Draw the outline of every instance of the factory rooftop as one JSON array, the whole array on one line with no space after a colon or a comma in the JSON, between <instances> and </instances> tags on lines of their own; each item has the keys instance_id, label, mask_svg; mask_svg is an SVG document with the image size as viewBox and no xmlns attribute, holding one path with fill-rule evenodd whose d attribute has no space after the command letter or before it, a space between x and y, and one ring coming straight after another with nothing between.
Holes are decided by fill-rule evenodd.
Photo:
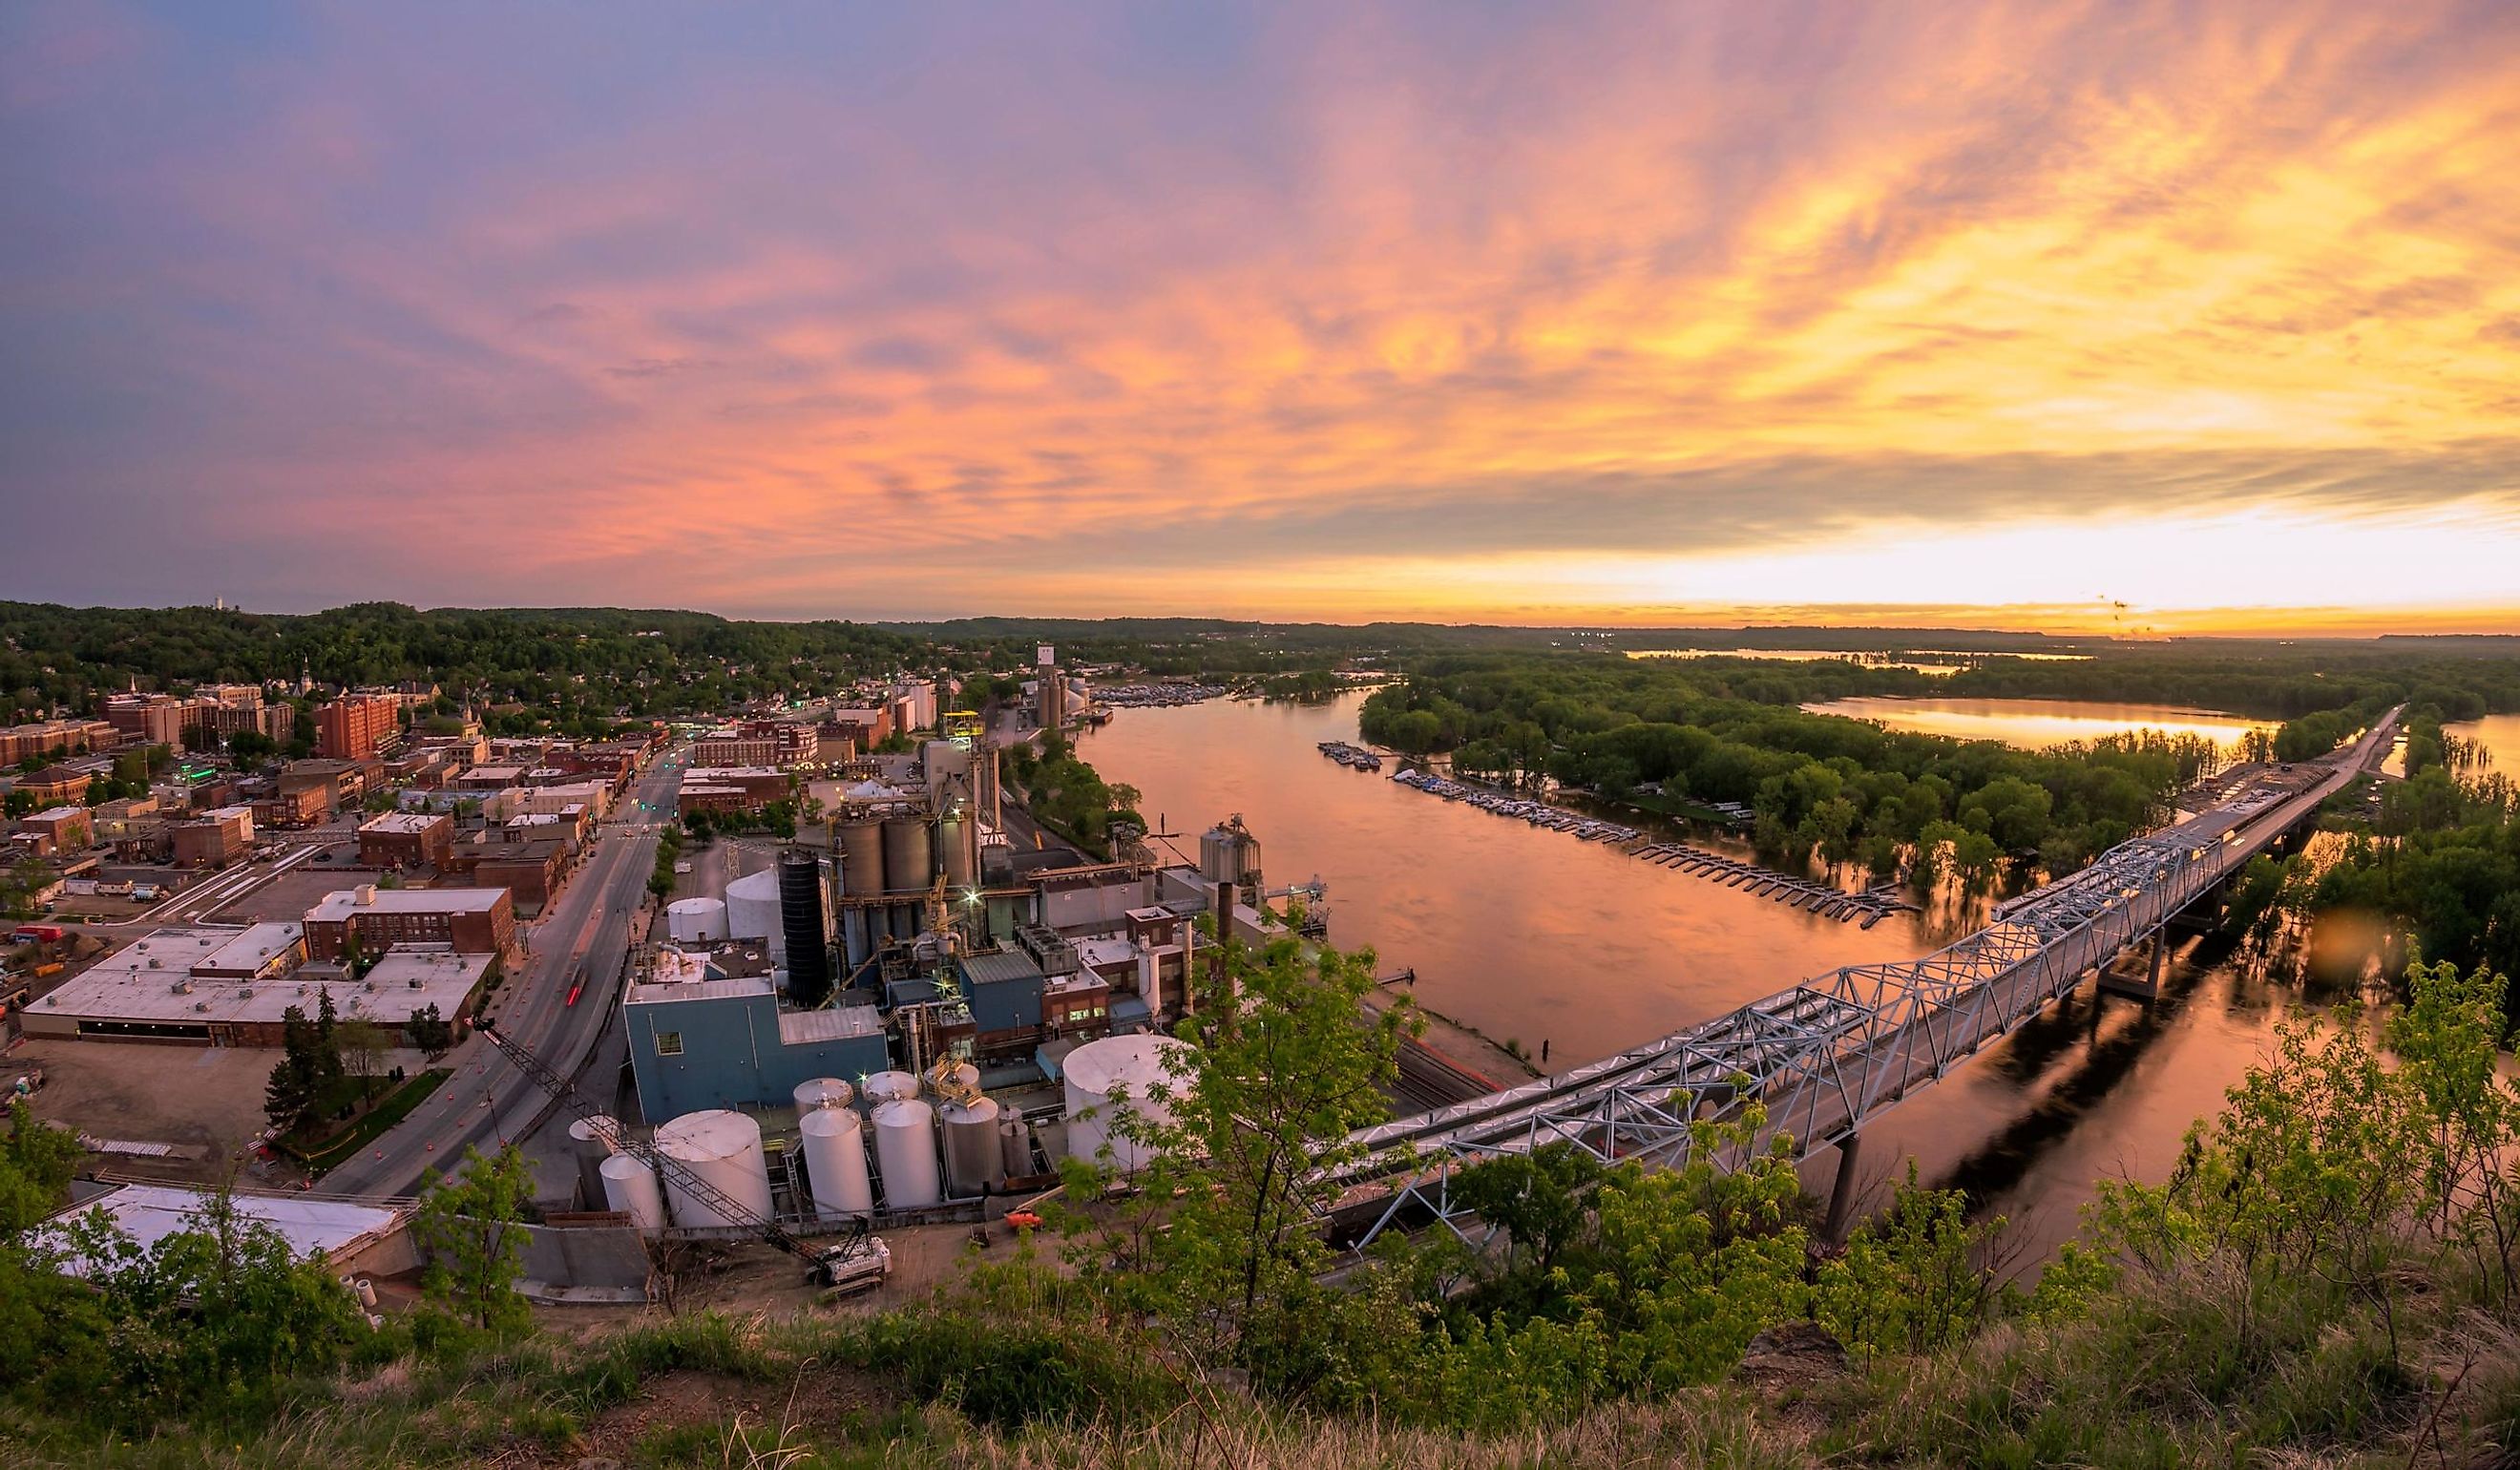
<instances>
[{"instance_id":1,"label":"factory rooftop","mask_svg":"<svg viewBox=\"0 0 2520 1470\"><path fill-rule=\"evenodd\" d=\"M783 1010L779 1017L780 1039L783 1045L794 1046L859 1037L882 1036L884 1027L878 1007L869 1004L848 1004L802 1011Z\"/></svg>"},{"instance_id":2,"label":"factory rooftop","mask_svg":"<svg viewBox=\"0 0 2520 1470\"><path fill-rule=\"evenodd\" d=\"M274 1045L292 1004L312 1016L329 991L338 1017L400 1028L415 1010L432 1004L452 1020L487 972L490 956L455 954L441 949L401 947L387 953L363 979L352 979L329 966L301 971L305 954L298 924L262 922L245 930L199 928L160 929L107 957L27 1006L22 1015L28 1034L181 1041L221 1041L249 1045Z\"/></svg>"},{"instance_id":3,"label":"factory rooftop","mask_svg":"<svg viewBox=\"0 0 2520 1470\"><path fill-rule=\"evenodd\" d=\"M389 889L363 884L359 888L332 891L305 914L309 922L343 922L363 913L434 913L490 912L510 891L505 888L442 888Z\"/></svg>"},{"instance_id":4,"label":"factory rooftop","mask_svg":"<svg viewBox=\"0 0 2520 1470\"><path fill-rule=\"evenodd\" d=\"M403 1227L404 1214L393 1208L342 1200L235 1192L230 1197L240 1219L273 1229L287 1244L293 1258L340 1258L392 1235ZM153 1248L169 1235L200 1228L208 1197L202 1190L169 1185L132 1183L65 1210L39 1228L66 1252L62 1268L68 1274L85 1275L93 1263L76 1253L67 1225L98 1211L145 1251Z\"/></svg>"}]
</instances>

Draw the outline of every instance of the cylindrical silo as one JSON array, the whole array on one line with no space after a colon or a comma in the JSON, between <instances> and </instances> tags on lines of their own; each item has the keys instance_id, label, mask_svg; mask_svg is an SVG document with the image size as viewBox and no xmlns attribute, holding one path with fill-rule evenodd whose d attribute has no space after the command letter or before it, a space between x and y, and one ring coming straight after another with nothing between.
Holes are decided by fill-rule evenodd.
<instances>
[{"instance_id":1,"label":"cylindrical silo","mask_svg":"<svg viewBox=\"0 0 2520 1470\"><path fill-rule=\"evenodd\" d=\"M665 1223L664 1205L654 1171L638 1159L625 1154L609 1156L599 1168L607 1209L627 1214L640 1230L651 1231L662 1228Z\"/></svg>"},{"instance_id":2,"label":"cylindrical silo","mask_svg":"<svg viewBox=\"0 0 2520 1470\"><path fill-rule=\"evenodd\" d=\"M1008 1177L1027 1177L1033 1173L1030 1127L1021 1116L1010 1110L1002 1113L999 1122L999 1139L1002 1165Z\"/></svg>"},{"instance_id":3,"label":"cylindrical silo","mask_svg":"<svg viewBox=\"0 0 2520 1470\"><path fill-rule=\"evenodd\" d=\"M728 905L721 900L702 896L675 901L666 907L668 937L678 943L710 943L728 938Z\"/></svg>"},{"instance_id":4,"label":"cylindrical silo","mask_svg":"<svg viewBox=\"0 0 2520 1470\"><path fill-rule=\"evenodd\" d=\"M860 1091L872 1107L886 1101L915 1097L920 1090L920 1080L916 1074L905 1071L881 1071L868 1075L862 1080Z\"/></svg>"},{"instance_id":5,"label":"cylindrical silo","mask_svg":"<svg viewBox=\"0 0 2520 1470\"><path fill-rule=\"evenodd\" d=\"M868 962L875 951L875 940L871 937L867 911L853 907L842 913L845 961L849 972L853 974Z\"/></svg>"},{"instance_id":6,"label":"cylindrical silo","mask_svg":"<svg viewBox=\"0 0 2520 1470\"><path fill-rule=\"evenodd\" d=\"M1126 1110L1150 1124L1170 1123L1171 1109L1151 1095L1158 1087L1180 1095L1187 1092L1192 1083L1187 1073L1177 1076L1166 1059L1188 1054L1189 1045L1171 1037L1146 1034L1104 1038L1078 1047L1059 1063L1065 1091L1068 1153L1073 1157L1095 1163L1107 1143L1111 1164L1125 1172L1135 1172L1150 1160L1154 1152L1140 1142L1119 1136L1114 1126Z\"/></svg>"},{"instance_id":7,"label":"cylindrical silo","mask_svg":"<svg viewBox=\"0 0 2520 1470\"><path fill-rule=\"evenodd\" d=\"M883 1178L885 1206L892 1211L934 1205L943 1199L934 1137L933 1110L924 1102L912 1097L879 1103L873 1112L878 1161Z\"/></svg>"},{"instance_id":8,"label":"cylindrical silo","mask_svg":"<svg viewBox=\"0 0 2520 1470\"><path fill-rule=\"evenodd\" d=\"M945 874L959 900L960 891L976 887L976 828L968 814L958 808L941 817L938 824L937 838Z\"/></svg>"},{"instance_id":9,"label":"cylindrical silo","mask_svg":"<svg viewBox=\"0 0 2520 1470\"><path fill-rule=\"evenodd\" d=\"M778 872L773 868L733 879L725 890L728 935L735 939L767 939L773 966L785 965L785 936L781 913Z\"/></svg>"},{"instance_id":10,"label":"cylindrical silo","mask_svg":"<svg viewBox=\"0 0 2520 1470\"><path fill-rule=\"evenodd\" d=\"M685 1226L737 1225L770 1218L773 1206L760 1127L751 1117L730 1110L714 1109L683 1115L657 1128L652 1140L658 1152L706 1181L746 1215L732 1218L689 1189L674 1170L664 1180L675 1223Z\"/></svg>"},{"instance_id":11,"label":"cylindrical silo","mask_svg":"<svg viewBox=\"0 0 2520 1470\"><path fill-rule=\"evenodd\" d=\"M884 876L892 891L923 890L931 883L934 871L933 842L926 817L919 815L888 817L881 825Z\"/></svg>"},{"instance_id":12,"label":"cylindrical silo","mask_svg":"<svg viewBox=\"0 0 2520 1470\"><path fill-rule=\"evenodd\" d=\"M801 1149L809 1176L812 1197L818 1214L829 1216L869 1214L873 1209L873 1198L860 1115L844 1106L817 1108L804 1114L800 1122Z\"/></svg>"},{"instance_id":13,"label":"cylindrical silo","mask_svg":"<svg viewBox=\"0 0 2520 1470\"><path fill-rule=\"evenodd\" d=\"M821 1107L847 1107L854 1098L855 1089L845 1081L837 1078L815 1078L799 1084L791 1090L792 1098L800 1116Z\"/></svg>"},{"instance_id":14,"label":"cylindrical silo","mask_svg":"<svg viewBox=\"0 0 2520 1470\"><path fill-rule=\"evenodd\" d=\"M838 824L841 854L841 893L848 897L866 897L886 891L880 821L872 815L847 818Z\"/></svg>"},{"instance_id":15,"label":"cylindrical silo","mask_svg":"<svg viewBox=\"0 0 2520 1470\"><path fill-rule=\"evenodd\" d=\"M820 858L812 851L798 846L781 850L777 868L789 998L802 1008L819 1006L830 997L833 982L829 946L828 917Z\"/></svg>"},{"instance_id":16,"label":"cylindrical silo","mask_svg":"<svg viewBox=\"0 0 2520 1470\"><path fill-rule=\"evenodd\" d=\"M962 1198L979 1195L1004 1183L1003 1151L998 1139L999 1104L983 1095L968 1102L949 1102L940 1111L946 1178L951 1197Z\"/></svg>"},{"instance_id":17,"label":"cylindrical silo","mask_svg":"<svg viewBox=\"0 0 2520 1470\"><path fill-rule=\"evenodd\" d=\"M577 1166L580 1197L589 1209L606 1208L607 1192L600 1167L613 1152L609 1139L617 1135L618 1123L608 1116L598 1115L574 1120L568 1129L572 1155Z\"/></svg>"}]
</instances>

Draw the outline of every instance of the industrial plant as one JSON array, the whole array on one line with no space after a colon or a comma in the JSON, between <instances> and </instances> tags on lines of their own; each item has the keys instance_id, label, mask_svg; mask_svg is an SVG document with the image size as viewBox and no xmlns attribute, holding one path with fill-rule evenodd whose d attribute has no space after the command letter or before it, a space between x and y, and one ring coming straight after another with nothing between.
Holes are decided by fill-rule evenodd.
<instances>
[{"instance_id":1,"label":"industrial plant","mask_svg":"<svg viewBox=\"0 0 2520 1470\"><path fill-rule=\"evenodd\" d=\"M945 735L868 773L865 762L762 868L728 880L720 897L688 897L665 907L656 938L634 952L620 1001L638 1112L653 1136L633 1148L631 1123L591 1116L575 1127L582 1206L627 1214L645 1229L705 1230L769 1220L795 1233L972 1216L975 1205L998 1199L997 1214L1052 1185L1064 1156L1135 1171L1149 1157L1124 1114L1161 1118L1165 1092L1187 1086L1183 1046L1164 1029L1213 1001L1199 920L1222 913L1225 932L1249 943L1292 927L1316 938L1327 933L1320 884L1267 887L1258 838L1235 816L1200 835L1195 863L1139 845L1127 860L1093 863L1037 839L1018 847L1000 791L997 749L973 725L945 721ZM1037 688L1043 718L1055 718L1071 688L1045 662ZM697 1194L681 1182L697 1176L714 1187Z\"/></svg>"}]
</instances>

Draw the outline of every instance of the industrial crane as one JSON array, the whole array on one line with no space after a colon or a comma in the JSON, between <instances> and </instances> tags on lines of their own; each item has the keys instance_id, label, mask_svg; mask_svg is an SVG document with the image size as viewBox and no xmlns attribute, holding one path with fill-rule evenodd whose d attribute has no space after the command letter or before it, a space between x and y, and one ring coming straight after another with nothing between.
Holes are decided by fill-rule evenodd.
<instances>
[{"instance_id":1,"label":"industrial crane","mask_svg":"<svg viewBox=\"0 0 2520 1470\"><path fill-rule=\"evenodd\" d=\"M655 1148L650 1141L633 1137L569 1080L522 1045L504 1037L489 1019L481 1019L474 1029L515 1066L577 1119L602 1119L599 1134L609 1146L635 1159L731 1224L750 1229L767 1242L805 1263L812 1280L827 1286L878 1279L889 1269L889 1251L862 1217L837 1244L818 1248L799 1240L774 1220L759 1215L679 1160ZM878 1267L870 1275L861 1259Z\"/></svg>"}]
</instances>

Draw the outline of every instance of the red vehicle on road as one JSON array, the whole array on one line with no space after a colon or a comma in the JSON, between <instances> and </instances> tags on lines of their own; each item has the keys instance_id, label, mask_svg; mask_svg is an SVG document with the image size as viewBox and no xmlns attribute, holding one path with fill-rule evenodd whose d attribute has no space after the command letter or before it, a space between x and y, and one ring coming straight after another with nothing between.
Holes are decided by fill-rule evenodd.
<instances>
[{"instance_id":1,"label":"red vehicle on road","mask_svg":"<svg viewBox=\"0 0 2520 1470\"><path fill-rule=\"evenodd\" d=\"M63 940L68 932L64 926L56 924L28 924L18 927L11 936L13 942L54 943Z\"/></svg>"}]
</instances>

